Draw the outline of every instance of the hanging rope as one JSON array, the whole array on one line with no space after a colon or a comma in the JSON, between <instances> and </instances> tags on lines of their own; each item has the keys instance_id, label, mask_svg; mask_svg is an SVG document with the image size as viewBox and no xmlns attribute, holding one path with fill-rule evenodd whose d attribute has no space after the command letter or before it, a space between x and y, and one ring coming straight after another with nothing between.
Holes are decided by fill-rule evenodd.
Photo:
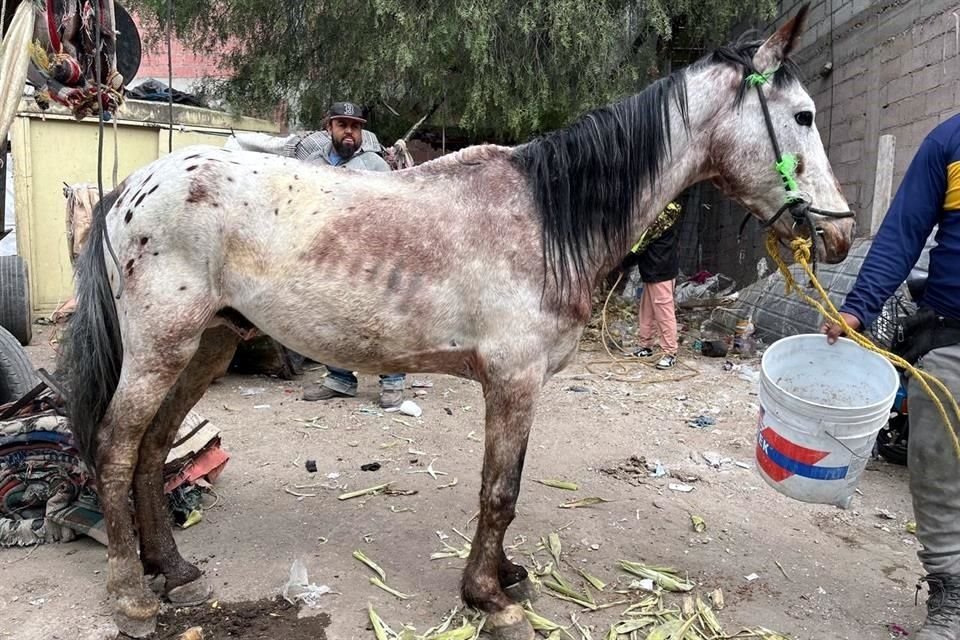
<instances>
[{"instance_id":1,"label":"hanging rope","mask_svg":"<svg viewBox=\"0 0 960 640\"><path fill-rule=\"evenodd\" d=\"M168 116L169 120L168 141L168 153L172 153L172 145L174 121L173 108L173 91L172 40L173 0L167 0L167 18L166 33L168 76Z\"/></svg>"},{"instance_id":2,"label":"hanging rope","mask_svg":"<svg viewBox=\"0 0 960 640\"><path fill-rule=\"evenodd\" d=\"M98 157L97 170L98 202L103 200L103 142L104 132L102 79L102 39L100 7L100 0L96 0L92 3L95 25L95 67L96 77L95 81L98 119ZM105 224L103 230L103 237L104 241L117 269L119 279L118 290L115 296L116 300L121 297L124 287L124 274L120 266L120 262L114 250L108 231Z\"/></svg>"},{"instance_id":3,"label":"hanging rope","mask_svg":"<svg viewBox=\"0 0 960 640\"><path fill-rule=\"evenodd\" d=\"M785 280L786 293L796 292L799 297L819 311L827 321L841 326L848 337L860 346L887 359L896 367L907 370L918 382L934 403L951 438L955 454L960 460L960 442L952 421L939 396L933 391L932 387L938 389L947 398L955 417L960 421L960 408L956 400L944 384L934 376L913 366L903 358L878 347L868 339L848 325L832 302L810 267L812 243L808 239L798 238L791 243L795 261L800 264L809 280L824 302L823 304L806 294L789 271L778 250L778 241L774 233L767 235L766 248Z\"/></svg>"}]
</instances>

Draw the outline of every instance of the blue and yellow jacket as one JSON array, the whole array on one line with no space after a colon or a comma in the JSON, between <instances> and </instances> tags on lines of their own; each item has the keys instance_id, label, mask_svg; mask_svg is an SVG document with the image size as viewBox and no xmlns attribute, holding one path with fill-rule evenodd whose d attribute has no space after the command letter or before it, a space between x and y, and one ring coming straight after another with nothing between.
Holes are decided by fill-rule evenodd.
<instances>
[{"instance_id":1,"label":"blue and yellow jacket","mask_svg":"<svg viewBox=\"0 0 960 640\"><path fill-rule=\"evenodd\" d=\"M931 249L926 290L920 304L947 318L960 319L960 113L933 129L922 142L904 177L888 212L874 240L853 288L840 310L858 317L865 326L870 325L880 313L885 302L905 279L917 261L930 234L937 224L936 246Z\"/></svg>"}]
</instances>

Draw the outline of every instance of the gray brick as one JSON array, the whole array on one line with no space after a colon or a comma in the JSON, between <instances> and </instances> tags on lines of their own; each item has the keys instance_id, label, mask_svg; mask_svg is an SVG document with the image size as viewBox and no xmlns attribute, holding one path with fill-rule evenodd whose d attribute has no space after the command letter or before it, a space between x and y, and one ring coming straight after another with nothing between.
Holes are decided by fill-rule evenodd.
<instances>
[{"instance_id":1,"label":"gray brick","mask_svg":"<svg viewBox=\"0 0 960 640\"><path fill-rule=\"evenodd\" d=\"M920 13L920 9L919 5L923 3L918 0L914 0L897 9L890 10L884 13L879 16L878 28L878 36L881 41L893 37L910 30Z\"/></svg>"},{"instance_id":2,"label":"gray brick","mask_svg":"<svg viewBox=\"0 0 960 640\"><path fill-rule=\"evenodd\" d=\"M850 162L855 162L859 160L861 156L862 146L862 142L858 141L851 141L841 145L839 151L839 162L843 163Z\"/></svg>"},{"instance_id":3,"label":"gray brick","mask_svg":"<svg viewBox=\"0 0 960 640\"><path fill-rule=\"evenodd\" d=\"M922 94L940 85L943 78L943 71L941 65L933 65L915 72L911 74L912 81L911 88L912 93L917 94Z\"/></svg>"},{"instance_id":4,"label":"gray brick","mask_svg":"<svg viewBox=\"0 0 960 640\"><path fill-rule=\"evenodd\" d=\"M951 84L943 84L926 93L924 97L926 106L924 110L926 116L931 116L938 115L956 106L955 97L955 87Z\"/></svg>"},{"instance_id":5,"label":"gray brick","mask_svg":"<svg viewBox=\"0 0 960 640\"><path fill-rule=\"evenodd\" d=\"M924 99L922 95L911 95L896 104L896 112L897 116L895 121L899 126L908 125L914 122L923 115L924 103Z\"/></svg>"},{"instance_id":6,"label":"gray brick","mask_svg":"<svg viewBox=\"0 0 960 640\"><path fill-rule=\"evenodd\" d=\"M889 83L886 87L886 102L891 103L895 103L909 96L912 91L912 78L909 76L902 76Z\"/></svg>"}]
</instances>

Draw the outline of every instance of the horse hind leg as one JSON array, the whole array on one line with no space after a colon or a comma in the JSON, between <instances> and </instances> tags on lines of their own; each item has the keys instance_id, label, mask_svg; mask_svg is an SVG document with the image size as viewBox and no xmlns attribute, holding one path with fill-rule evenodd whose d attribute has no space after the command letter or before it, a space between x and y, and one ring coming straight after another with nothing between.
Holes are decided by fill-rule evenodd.
<instances>
[{"instance_id":1,"label":"horse hind leg","mask_svg":"<svg viewBox=\"0 0 960 640\"><path fill-rule=\"evenodd\" d=\"M465 604L490 614L488 619L497 640L532 640L534 632L521 607L506 595L503 583L519 579L521 568L506 560L503 547L505 533L514 516L528 438L534 415L535 402L543 377L540 367L532 366L522 372L496 380L488 380L484 386L486 424L479 521L467 567L464 572L461 587L461 594Z\"/></svg>"},{"instance_id":2,"label":"horse hind leg","mask_svg":"<svg viewBox=\"0 0 960 640\"><path fill-rule=\"evenodd\" d=\"M96 460L98 488L108 539L108 571L107 590L115 599L115 622L122 633L134 637L145 637L153 632L160 603L154 594L145 588L142 568L137 552L138 545L130 505L130 494L142 439L169 391L198 348L201 330L188 322L178 322L174 315L165 331L153 331L142 325L130 326L125 339L125 347L119 383L97 432L97 447Z\"/></svg>"},{"instance_id":3,"label":"horse hind leg","mask_svg":"<svg viewBox=\"0 0 960 640\"><path fill-rule=\"evenodd\" d=\"M166 496L163 489L163 467L180 425L191 409L200 399L214 378L231 361L239 339L230 329L219 327L204 331L198 350L166 397L141 443L134 478L134 494L140 534L140 559L146 574L160 576L159 591L172 603L181 607L205 603L211 592L211 587L202 579L200 570L182 557L173 538Z\"/></svg>"}]
</instances>

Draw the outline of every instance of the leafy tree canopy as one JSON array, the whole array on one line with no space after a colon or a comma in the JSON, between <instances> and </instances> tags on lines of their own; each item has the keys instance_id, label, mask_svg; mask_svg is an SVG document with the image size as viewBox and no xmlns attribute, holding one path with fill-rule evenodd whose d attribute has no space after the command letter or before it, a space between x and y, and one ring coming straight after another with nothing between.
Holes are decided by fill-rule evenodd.
<instances>
[{"instance_id":1,"label":"leafy tree canopy","mask_svg":"<svg viewBox=\"0 0 960 640\"><path fill-rule=\"evenodd\" d=\"M734 26L773 16L776 0L444 0L174 0L174 32L190 46L210 54L211 64L234 70L233 76L215 88L232 108L254 114L270 114L282 100L289 101L294 119L304 128L317 127L328 104L335 100L351 100L374 108L372 124L382 139L392 141L440 99L444 104L431 121L455 127L472 139L519 141L535 133L563 126L582 112L639 91L682 51L696 51L724 41ZM166 29L167 0L131 0L142 15L153 16Z\"/></svg>"}]
</instances>

